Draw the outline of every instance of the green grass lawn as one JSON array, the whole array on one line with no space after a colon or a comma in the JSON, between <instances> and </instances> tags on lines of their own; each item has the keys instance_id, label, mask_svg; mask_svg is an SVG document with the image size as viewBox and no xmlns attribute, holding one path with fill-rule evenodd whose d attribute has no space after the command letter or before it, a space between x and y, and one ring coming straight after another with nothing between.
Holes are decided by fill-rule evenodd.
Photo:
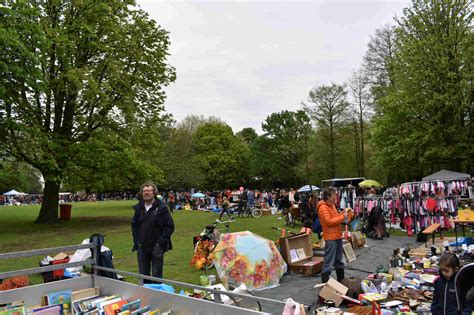
<instances>
[{"instance_id":1,"label":"green grass lawn","mask_svg":"<svg viewBox=\"0 0 474 315\"><path fill-rule=\"evenodd\" d=\"M130 221L133 213L132 206L135 201L109 201L93 203L77 203L73 205L71 221L51 225L33 224L39 210L39 206L22 206L0 207L0 252L8 252L78 244L94 233L100 233L105 235L105 245L114 251L114 268L134 272L138 272L136 253L131 253L132 243ZM165 255L164 275L166 278L195 284L199 283L199 277L205 273L189 265L193 255L193 248L192 237L200 233L206 225L211 223L217 218L218 214L199 211L181 211L173 213L176 228L172 238L174 249ZM250 218L237 219L231 226L231 232L249 230L268 239L275 240L279 237L279 232L271 229L271 226L283 227L283 220L278 220L278 216L264 216L258 219ZM0 271L5 271L36 267L43 257L34 257L18 260L0 260ZM30 276L30 281L34 283L42 282L41 275ZM406 236L406 232L396 231L392 236ZM136 282L134 278L127 278L127 281ZM442 235L454 235L451 231Z\"/></svg>"},{"instance_id":2,"label":"green grass lawn","mask_svg":"<svg viewBox=\"0 0 474 315\"><path fill-rule=\"evenodd\" d=\"M105 235L105 245L113 251L115 268L138 273L136 254L131 252L132 242L130 222L133 212L131 206L136 202L132 201L109 201L93 203L77 203L73 205L71 221L51 225L33 224L39 210L39 206L22 206L0 207L0 252L8 252L79 244L93 233L100 233ZM219 215L198 211L180 211L173 213L176 228L172 238L174 249L165 255L164 275L166 278L190 283L198 283L200 275L205 274L190 265L193 254L193 246L192 237L199 234L206 225L214 221ZM271 229L271 226L283 226L283 220L278 220L278 216L264 216L258 219L250 218L237 219L231 226L231 232L249 230L264 237L274 240L278 238L279 232ZM0 261L0 271L5 271L36 267L43 257L34 257L25 259ZM30 282L37 283L43 281L39 275L30 277ZM126 281L137 282L128 277Z\"/></svg>"}]
</instances>

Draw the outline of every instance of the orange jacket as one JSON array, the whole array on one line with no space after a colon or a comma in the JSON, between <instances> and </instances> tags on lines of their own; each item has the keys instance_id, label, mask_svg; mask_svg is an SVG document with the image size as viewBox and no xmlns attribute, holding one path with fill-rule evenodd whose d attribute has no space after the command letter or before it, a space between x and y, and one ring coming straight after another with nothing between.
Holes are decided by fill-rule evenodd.
<instances>
[{"instance_id":1,"label":"orange jacket","mask_svg":"<svg viewBox=\"0 0 474 315\"><path fill-rule=\"evenodd\" d=\"M324 240L337 240L342 238L342 227L341 225L344 220L344 216L343 212L339 213L334 205L322 200L318 204L318 216L322 227Z\"/></svg>"}]
</instances>

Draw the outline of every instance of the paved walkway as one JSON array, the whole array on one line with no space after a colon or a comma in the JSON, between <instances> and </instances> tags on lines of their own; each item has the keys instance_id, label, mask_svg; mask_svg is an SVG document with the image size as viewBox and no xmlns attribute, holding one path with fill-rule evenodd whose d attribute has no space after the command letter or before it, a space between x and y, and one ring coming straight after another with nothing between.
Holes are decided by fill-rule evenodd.
<instances>
[{"instance_id":1,"label":"paved walkway","mask_svg":"<svg viewBox=\"0 0 474 315\"><path fill-rule=\"evenodd\" d=\"M383 240L367 240L367 247L361 249L356 251L357 259L346 266L346 276L357 276L363 278L369 273L373 273L379 265L387 266L389 257L393 255L393 249L403 247L415 248L419 246L415 237L390 237ZM320 274L313 276L302 276L294 273L285 276L281 279L280 286L272 289L256 292L256 295L273 299L284 300L290 297L296 301L308 305L313 305L317 302L317 297L321 288L313 288L314 284L321 283L321 278ZM270 305L262 305L263 311L274 314L281 314L283 309ZM335 273L333 270L333 275L335 278Z\"/></svg>"}]
</instances>

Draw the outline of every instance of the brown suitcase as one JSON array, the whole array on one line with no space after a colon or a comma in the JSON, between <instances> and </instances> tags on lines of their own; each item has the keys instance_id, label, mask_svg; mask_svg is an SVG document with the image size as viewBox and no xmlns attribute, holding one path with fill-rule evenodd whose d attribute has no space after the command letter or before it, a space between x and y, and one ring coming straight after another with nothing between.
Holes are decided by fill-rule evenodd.
<instances>
[{"instance_id":1,"label":"brown suitcase","mask_svg":"<svg viewBox=\"0 0 474 315\"><path fill-rule=\"evenodd\" d=\"M313 250L311 240L311 236L308 234L300 234L294 236L286 237L280 239L281 251L282 256L288 266L288 269L293 272L305 275L316 275L322 271L324 257L313 257ZM297 250L299 253L295 253Z\"/></svg>"},{"instance_id":2,"label":"brown suitcase","mask_svg":"<svg viewBox=\"0 0 474 315\"><path fill-rule=\"evenodd\" d=\"M313 275L315 275L321 272L323 267L324 258L322 257L312 257L307 259L306 259L289 265L289 269L292 273L293 272L308 276Z\"/></svg>"}]
</instances>

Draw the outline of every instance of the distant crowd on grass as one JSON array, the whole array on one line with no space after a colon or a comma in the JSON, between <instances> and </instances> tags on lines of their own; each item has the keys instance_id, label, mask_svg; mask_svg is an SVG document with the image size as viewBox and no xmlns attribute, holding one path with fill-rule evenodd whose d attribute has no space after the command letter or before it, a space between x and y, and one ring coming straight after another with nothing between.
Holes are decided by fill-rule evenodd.
<instances>
[{"instance_id":1,"label":"distant crowd on grass","mask_svg":"<svg viewBox=\"0 0 474 315\"><path fill-rule=\"evenodd\" d=\"M275 207L281 210L283 206L287 207L287 203L298 202L300 197L296 190L292 188L288 189L278 189L262 191L242 188L238 190L227 189L218 191L207 191L199 192L204 196L200 197L192 197L197 191L176 191L170 190L166 191L162 190L158 193L158 198L168 205L171 211L178 210L188 210L221 208L224 202L228 202L231 205L238 205L252 207L257 206L264 208L270 208ZM132 191L126 192L100 193L60 193L59 198L59 203L96 202L114 200L140 200L139 193ZM18 196L6 196L0 195L0 206L11 205L28 205L41 204L43 200L43 194L29 194Z\"/></svg>"},{"instance_id":2,"label":"distant crowd on grass","mask_svg":"<svg viewBox=\"0 0 474 315\"><path fill-rule=\"evenodd\" d=\"M92 202L112 200L130 200L137 199L138 195L134 192L118 192L114 193L102 193L98 194L92 193L60 193L59 198L59 203L84 202ZM27 194L29 195L8 196L0 195L0 206L13 205L28 205L41 204L43 200L43 194Z\"/></svg>"},{"instance_id":3,"label":"distant crowd on grass","mask_svg":"<svg viewBox=\"0 0 474 315\"><path fill-rule=\"evenodd\" d=\"M273 207L280 211L284 208L288 208L292 204L298 204L307 196L297 193L297 190L293 188L286 189L280 188L269 190L261 190L245 189L241 188L236 190L227 189L218 191L199 191L200 197L196 197L197 192L193 190L189 191L160 190L157 197L169 206L170 211L179 210L195 210L199 209L210 210L222 207L223 203L228 203L232 206L247 207L259 207L263 209L269 209ZM59 203L94 202L116 200L140 200L140 195L135 191L127 191L123 192L93 193L80 192L76 193L62 192L59 196ZM20 205L41 204L43 199L42 194L29 194L18 196L6 196L0 195L0 206L11 205Z\"/></svg>"},{"instance_id":4,"label":"distant crowd on grass","mask_svg":"<svg viewBox=\"0 0 474 315\"><path fill-rule=\"evenodd\" d=\"M196 194L188 191L184 192L179 191L175 192L174 191L160 192L158 197L169 206L170 210L191 210L202 209L211 210L217 208L222 208L223 204L227 203L231 206L248 207L257 207L270 209L274 207L280 210L285 207L289 207L290 203L299 203L301 195L297 193L297 190L292 188L288 189L282 189L278 188L273 190L265 190L261 191L257 190L240 188L239 190L234 190L228 189L220 191L212 191L200 192L203 196L195 198Z\"/></svg>"}]
</instances>

